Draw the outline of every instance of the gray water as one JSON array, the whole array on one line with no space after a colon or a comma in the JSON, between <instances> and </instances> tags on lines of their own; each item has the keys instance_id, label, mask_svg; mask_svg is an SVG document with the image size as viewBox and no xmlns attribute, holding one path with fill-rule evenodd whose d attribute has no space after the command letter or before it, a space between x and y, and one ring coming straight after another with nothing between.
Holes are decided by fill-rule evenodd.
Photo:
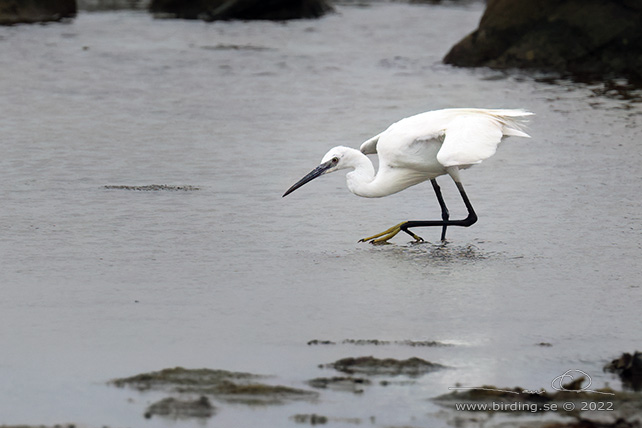
<instances>
[{"instance_id":1,"label":"gray water","mask_svg":"<svg viewBox=\"0 0 642 428\"><path fill-rule=\"evenodd\" d=\"M553 85L528 76L452 68L439 63L449 48L477 25L484 4L430 6L378 2L370 7L342 6L322 20L281 23L158 21L139 11L82 13L71 23L0 28L0 234L0 424L74 423L91 426L297 426L291 415L311 412L334 418L333 426L445 426L453 417L430 400L457 384L550 389L551 379L572 368L590 373L594 387L621 385L601 368L608 360L640 348L641 152L639 141L642 105L634 100L599 93L603 87L562 82ZM282 192L319 163L327 149L337 144L356 146L400 118L423 111L449 107L525 108L537 113L530 125L531 139L508 138L493 157L462 175L480 219L472 228L449 228L447 246L438 245L438 229L416 229L429 242L415 246L399 234L390 245L377 247L356 241L407 219L439 219L439 208L428 183L383 199L362 199L348 193L342 173L323 177L282 199ZM452 367L417 378L413 384L373 385L362 395L322 390L318 401L259 407L225 405L208 421L143 419L144 407L159 397L106 385L110 379L174 366L215 368L273 375L270 382L308 389L306 379L337 374L317 365L364 355L399 358L418 357ZM312 339L434 340L453 345L445 347L306 345ZM440 179L453 218L465 216L465 208L449 178ZM156 185L198 187L190 191L136 191L104 187Z\"/></svg>"}]
</instances>

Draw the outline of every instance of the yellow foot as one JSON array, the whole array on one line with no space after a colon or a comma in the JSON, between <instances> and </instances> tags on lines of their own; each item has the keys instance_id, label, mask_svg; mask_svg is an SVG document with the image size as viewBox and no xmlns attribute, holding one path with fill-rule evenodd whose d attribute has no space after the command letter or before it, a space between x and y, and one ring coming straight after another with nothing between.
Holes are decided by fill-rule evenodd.
<instances>
[{"instance_id":1,"label":"yellow foot","mask_svg":"<svg viewBox=\"0 0 642 428\"><path fill-rule=\"evenodd\" d=\"M359 240L358 242L369 242L376 245L385 244L389 240L398 234L402 230L402 226L403 226L408 222L403 222L392 227L381 233ZM415 240L415 242L422 242L423 239L408 230L403 230L412 236Z\"/></svg>"}]
</instances>

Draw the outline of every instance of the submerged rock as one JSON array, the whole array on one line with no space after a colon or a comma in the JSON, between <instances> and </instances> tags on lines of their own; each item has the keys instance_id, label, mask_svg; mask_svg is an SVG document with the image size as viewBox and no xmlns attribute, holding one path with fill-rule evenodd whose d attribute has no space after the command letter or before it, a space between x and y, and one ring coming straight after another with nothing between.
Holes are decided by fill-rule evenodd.
<instances>
[{"instance_id":1,"label":"submerged rock","mask_svg":"<svg viewBox=\"0 0 642 428\"><path fill-rule=\"evenodd\" d=\"M119 387L128 386L142 391L151 390L159 390L175 393L196 394L215 397L220 400L252 405L257 404L280 404L288 401L312 399L318 397L316 392L299 389L278 385L270 385L257 382L263 376L247 373L222 370L202 369L187 369L180 367L175 367L155 372L145 373L125 378L112 380L111 383Z\"/></svg>"},{"instance_id":2,"label":"submerged rock","mask_svg":"<svg viewBox=\"0 0 642 428\"><path fill-rule=\"evenodd\" d=\"M316 392L278 385L270 385L259 383L251 383L247 384L231 382L223 382L212 389L208 391L219 399L229 402L254 405L277 404L298 400L310 400L319 396Z\"/></svg>"},{"instance_id":3,"label":"submerged rock","mask_svg":"<svg viewBox=\"0 0 642 428\"><path fill-rule=\"evenodd\" d=\"M114 379L110 382L119 387L123 387L128 386L142 391L151 390L160 390L165 389L178 390L197 393L227 381L246 381L262 377L261 376L242 372L233 372L225 370L203 369L188 369L181 367L175 367L152 372L135 375L130 377Z\"/></svg>"},{"instance_id":4,"label":"submerged rock","mask_svg":"<svg viewBox=\"0 0 642 428\"><path fill-rule=\"evenodd\" d=\"M433 347L452 346L446 343L435 341L426 341L404 340L397 340L391 341L375 339L346 339L342 341L343 344L362 345L368 345L381 346L393 344L396 345L416 347Z\"/></svg>"},{"instance_id":5,"label":"submerged rock","mask_svg":"<svg viewBox=\"0 0 642 428\"><path fill-rule=\"evenodd\" d=\"M151 185L142 185L138 186L126 185L105 185L103 188L113 190L122 190L145 191L192 191L199 190L199 188L195 186L187 185L163 185L153 184Z\"/></svg>"},{"instance_id":6,"label":"submerged rock","mask_svg":"<svg viewBox=\"0 0 642 428\"><path fill-rule=\"evenodd\" d=\"M364 391L363 387L371 384L370 380L364 378L348 377L333 377L329 378L325 377L321 377L310 380L307 382L310 386L321 389L330 389L338 391L350 392L358 394L363 393Z\"/></svg>"},{"instance_id":7,"label":"submerged rock","mask_svg":"<svg viewBox=\"0 0 642 428\"><path fill-rule=\"evenodd\" d=\"M422 375L426 373L445 368L445 366L414 357L406 360L399 360L390 358L384 359L380 359L369 356L370 357L349 358L345 358L324 366L333 368L341 372L351 374L358 373L366 375L384 375L395 376L399 375L418 376Z\"/></svg>"},{"instance_id":8,"label":"submerged rock","mask_svg":"<svg viewBox=\"0 0 642 428\"><path fill-rule=\"evenodd\" d=\"M454 46L444 59L445 63L466 67L486 66L498 69L515 68L536 69L590 77L606 77L623 76L642 82L642 3L634 0L609 1L591 0L543 0L539 1L505 0L488 0L487 6L477 29Z\"/></svg>"},{"instance_id":9,"label":"submerged rock","mask_svg":"<svg viewBox=\"0 0 642 428\"><path fill-rule=\"evenodd\" d=\"M0 0L0 25L10 25L20 23L31 23L53 21L58 21L67 18L74 18L77 12L76 0Z\"/></svg>"},{"instance_id":10,"label":"submerged rock","mask_svg":"<svg viewBox=\"0 0 642 428\"><path fill-rule=\"evenodd\" d=\"M336 342L331 341L327 340L322 340L314 339L307 342L307 345L336 345Z\"/></svg>"},{"instance_id":11,"label":"submerged rock","mask_svg":"<svg viewBox=\"0 0 642 428\"><path fill-rule=\"evenodd\" d=\"M451 344L435 341L426 341L404 340L396 340L392 341L388 340L372 339L345 339L339 343L346 345L371 346L377 346L396 345L416 347L443 347L452 346ZM307 345L337 345L335 341L314 339L307 342Z\"/></svg>"},{"instance_id":12,"label":"submerged rock","mask_svg":"<svg viewBox=\"0 0 642 428\"><path fill-rule=\"evenodd\" d=\"M200 0L152 0L149 9L156 17L190 19L201 19L206 21L223 20L286 20L308 18L318 18L333 9L326 0Z\"/></svg>"},{"instance_id":13,"label":"submerged rock","mask_svg":"<svg viewBox=\"0 0 642 428\"><path fill-rule=\"evenodd\" d=\"M65 424L45 425L29 425L25 424L13 425L0 425L0 428L78 428L76 424L70 423L69 424Z\"/></svg>"},{"instance_id":14,"label":"submerged rock","mask_svg":"<svg viewBox=\"0 0 642 428\"><path fill-rule=\"evenodd\" d=\"M326 424L328 421L328 417L322 415L312 414L295 414L291 418L295 423L302 424L317 425Z\"/></svg>"},{"instance_id":15,"label":"submerged rock","mask_svg":"<svg viewBox=\"0 0 642 428\"><path fill-rule=\"evenodd\" d=\"M203 396L195 400L183 400L171 397L163 399L149 406L145 413L145 418L150 418L155 415L177 419L184 418L208 418L214 415L216 409L211 403L207 397Z\"/></svg>"}]
</instances>

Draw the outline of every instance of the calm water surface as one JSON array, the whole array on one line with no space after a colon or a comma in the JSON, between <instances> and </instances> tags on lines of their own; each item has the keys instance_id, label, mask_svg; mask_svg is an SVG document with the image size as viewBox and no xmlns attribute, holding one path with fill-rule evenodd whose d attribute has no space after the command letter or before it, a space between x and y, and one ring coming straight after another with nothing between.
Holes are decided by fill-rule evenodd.
<instances>
[{"instance_id":1,"label":"calm water surface","mask_svg":"<svg viewBox=\"0 0 642 428\"><path fill-rule=\"evenodd\" d=\"M141 417L146 406L159 397L105 385L109 379L175 366L217 368L273 375L272 382L303 388L307 379L336 374L316 367L347 356L418 357L452 367L420 378L411 385L372 386L362 395L321 390L319 401L269 407L223 406L209 421L179 421L180 426L296 426L290 415L313 412L335 418L335 426L445 426L451 417L429 400L457 384L541 389L567 369L580 369L592 375L593 385L619 387L619 380L601 371L605 361L640 348L640 289L642 151L639 144L642 104L595 93L600 88L563 82L553 85L491 71L454 69L439 63L449 48L477 25L484 5L432 6L380 3L370 7L338 6L338 12L316 21L213 23L154 20L143 12L82 13L71 23L0 28L0 232L0 341L0 424L73 422L90 426L176 426L177 422ZM348 193L342 173L323 177L282 200L282 192L316 165L329 147L340 144L354 147L402 117L430 109L463 106L525 108L537 113L530 125L531 140L509 138L492 158L462 176L481 220L470 229L450 228L447 247L437 245L439 230L417 230L429 243L411 246L401 234L383 248L356 242L403 220L439 218L439 207L426 183L385 199L367 200ZM307 346L311 339L439 340L455 346L432 348L400 346ZM126 191L104 186L195 185L196 191ZM466 213L449 179L440 180L454 219Z\"/></svg>"}]
</instances>

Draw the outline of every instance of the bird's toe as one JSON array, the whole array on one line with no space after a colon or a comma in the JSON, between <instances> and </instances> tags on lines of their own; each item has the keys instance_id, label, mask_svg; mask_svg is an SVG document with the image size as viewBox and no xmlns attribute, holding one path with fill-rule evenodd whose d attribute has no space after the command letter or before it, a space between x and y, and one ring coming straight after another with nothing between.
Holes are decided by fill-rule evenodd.
<instances>
[{"instance_id":1,"label":"bird's toe","mask_svg":"<svg viewBox=\"0 0 642 428\"><path fill-rule=\"evenodd\" d=\"M369 241L372 245L389 245L388 239L377 239Z\"/></svg>"}]
</instances>

